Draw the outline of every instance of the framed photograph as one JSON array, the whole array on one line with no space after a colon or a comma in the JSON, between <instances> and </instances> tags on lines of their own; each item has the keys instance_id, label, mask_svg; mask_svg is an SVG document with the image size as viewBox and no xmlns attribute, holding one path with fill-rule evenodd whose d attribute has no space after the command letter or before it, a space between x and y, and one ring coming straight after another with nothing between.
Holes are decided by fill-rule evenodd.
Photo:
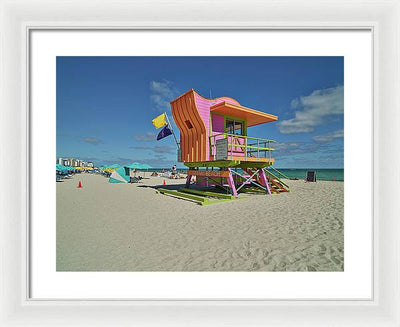
<instances>
[{"instance_id":1,"label":"framed photograph","mask_svg":"<svg viewBox=\"0 0 400 327\"><path fill-rule=\"evenodd\" d=\"M330 324L343 325L390 326L399 324L398 271L399 224L396 218L397 209L398 117L398 2L346 3L314 1L302 4L291 2L283 4L230 2L229 12L224 1L211 5L199 3L107 3L104 7L89 1L44 5L41 1L3 2L2 100L3 179L2 204L2 316L4 325L113 324L162 325L266 325Z\"/></svg>"}]
</instances>

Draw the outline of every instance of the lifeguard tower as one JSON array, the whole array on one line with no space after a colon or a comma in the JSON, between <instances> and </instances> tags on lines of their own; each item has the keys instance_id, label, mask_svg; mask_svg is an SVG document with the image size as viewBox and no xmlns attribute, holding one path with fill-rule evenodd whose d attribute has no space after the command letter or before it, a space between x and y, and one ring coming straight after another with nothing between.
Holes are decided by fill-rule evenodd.
<instances>
[{"instance_id":1,"label":"lifeguard tower","mask_svg":"<svg viewBox=\"0 0 400 327\"><path fill-rule=\"evenodd\" d=\"M191 89L171 102L173 117L180 131L180 146L178 150L178 161L183 162L189 169L186 184L186 191L189 187L193 176L196 176L196 184L202 186L217 186L230 192L233 197L238 197L238 192L256 188L268 194L284 192L288 192L288 186L276 176L281 173L272 167L275 160L272 155L274 140L248 136L248 131L250 127L275 121L279 118L273 115L242 106L237 100L229 97L224 97L209 99L203 97L195 91Z\"/></svg>"}]
</instances>

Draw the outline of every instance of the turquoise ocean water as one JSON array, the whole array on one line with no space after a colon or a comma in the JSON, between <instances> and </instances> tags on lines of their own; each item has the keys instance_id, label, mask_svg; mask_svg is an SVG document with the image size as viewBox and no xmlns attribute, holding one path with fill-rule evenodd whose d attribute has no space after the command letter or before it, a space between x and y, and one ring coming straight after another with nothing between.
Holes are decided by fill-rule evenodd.
<instances>
[{"instance_id":1,"label":"turquoise ocean water","mask_svg":"<svg viewBox=\"0 0 400 327\"><path fill-rule=\"evenodd\" d=\"M291 178L305 179L307 171L316 171L317 175L317 180L334 181L332 180L339 181L344 181L344 169L311 169L313 168L307 169L278 169L279 171L288 177ZM155 168L153 169L149 169L149 171L161 171L163 168ZM178 168L179 171L186 171L188 168ZM165 170L169 170L171 168L165 168ZM276 172L271 171L276 175ZM282 177L281 175L277 177Z\"/></svg>"},{"instance_id":2,"label":"turquoise ocean water","mask_svg":"<svg viewBox=\"0 0 400 327\"><path fill-rule=\"evenodd\" d=\"M305 179L307 171L316 171L317 176L317 180L322 180L333 181L331 180L340 181L344 181L344 169L277 169L281 172L287 176L287 177L292 178Z\"/></svg>"}]
</instances>

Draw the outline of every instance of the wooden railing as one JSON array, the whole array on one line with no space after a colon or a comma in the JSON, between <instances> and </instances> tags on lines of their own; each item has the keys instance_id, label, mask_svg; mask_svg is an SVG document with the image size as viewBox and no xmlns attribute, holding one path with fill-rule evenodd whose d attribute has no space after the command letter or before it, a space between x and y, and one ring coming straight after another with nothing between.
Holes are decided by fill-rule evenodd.
<instances>
[{"instance_id":1,"label":"wooden railing","mask_svg":"<svg viewBox=\"0 0 400 327\"><path fill-rule=\"evenodd\" d=\"M215 134L209 137L210 153L215 159L216 153L216 141L222 139L227 139L227 159L232 159L236 156L243 156L245 161L248 158L267 158L271 159L272 155L273 148L271 148L270 144L275 142L274 140L252 137L240 135L225 133L218 133L220 134Z\"/></svg>"}]
</instances>

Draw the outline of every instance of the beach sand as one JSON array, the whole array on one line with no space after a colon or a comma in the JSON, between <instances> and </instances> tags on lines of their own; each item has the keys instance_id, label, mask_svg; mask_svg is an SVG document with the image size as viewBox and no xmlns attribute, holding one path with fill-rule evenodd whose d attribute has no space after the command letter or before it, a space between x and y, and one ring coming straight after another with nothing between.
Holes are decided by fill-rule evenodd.
<instances>
[{"instance_id":1,"label":"beach sand","mask_svg":"<svg viewBox=\"0 0 400 327\"><path fill-rule=\"evenodd\" d=\"M106 178L99 175L79 174L70 179L57 183L57 271L343 271L344 257L343 202L344 182L319 181L315 184L302 181L287 181L292 192L276 195L243 195L243 199L206 206L160 194L151 186L162 185L164 178L148 177L137 184L110 184ZM177 180L166 180L168 187L172 184L184 184L185 179ZM83 188L77 189L78 181L82 182Z\"/></svg>"}]
</instances>

